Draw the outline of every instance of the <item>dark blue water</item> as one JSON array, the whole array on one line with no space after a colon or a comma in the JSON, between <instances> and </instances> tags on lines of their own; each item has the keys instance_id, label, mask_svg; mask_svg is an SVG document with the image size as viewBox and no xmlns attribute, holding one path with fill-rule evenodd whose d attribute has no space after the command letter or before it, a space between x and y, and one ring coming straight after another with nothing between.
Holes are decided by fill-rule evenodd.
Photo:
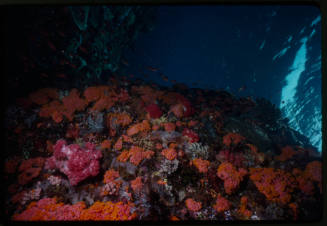
<instances>
[{"instance_id":1,"label":"dark blue water","mask_svg":"<svg viewBox=\"0 0 327 226\"><path fill-rule=\"evenodd\" d=\"M129 51L127 59L130 65L126 68L127 72L163 85L169 86L173 84L162 79L161 73L170 79L186 84L191 87L199 87L207 89L227 89L237 96L244 96L263 97L268 99L278 107L289 106L283 109L285 117L290 118L292 127L309 137L316 147L321 148L321 71L320 67L321 55L321 22L319 9L313 6L247 6L163 6L157 8L157 20L153 31L139 36L134 51ZM159 69L155 72L145 69L150 66ZM307 40L303 46L303 39Z\"/></svg>"}]
</instances>

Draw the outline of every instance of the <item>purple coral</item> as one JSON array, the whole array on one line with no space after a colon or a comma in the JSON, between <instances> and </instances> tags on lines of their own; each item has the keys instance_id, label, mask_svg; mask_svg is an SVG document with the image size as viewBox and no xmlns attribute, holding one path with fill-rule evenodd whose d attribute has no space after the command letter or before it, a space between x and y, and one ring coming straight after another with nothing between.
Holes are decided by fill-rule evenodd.
<instances>
[{"instance_id":1,"label":"purple coral","mask_svg":"<svg viewBox=\"0 0 327 226\"><path fill-rule=\"evenodd\" d=\"M45 166L46 169L58 169L67 176L70 182L73 186L78 184L81 181L85 179L90 176L96 176L99 172L100 165L99 164L99 160L102 156L101 151L95 149L95 145L91 143L86 143L84 149L77 144L66 145L66 140L58 140L54 147L54 152L53 156L47 159Z\"/></svg>"}]
</instances>

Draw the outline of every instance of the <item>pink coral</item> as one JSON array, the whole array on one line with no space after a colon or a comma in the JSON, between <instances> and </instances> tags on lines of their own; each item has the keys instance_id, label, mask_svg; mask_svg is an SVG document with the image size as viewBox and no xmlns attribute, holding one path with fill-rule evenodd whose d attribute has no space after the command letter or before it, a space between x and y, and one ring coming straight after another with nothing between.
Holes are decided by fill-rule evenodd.
<instances>
[{"instance_id":1,"label":"pink coral","mask_svg":"<svg viewBox=\"0 0 327 226\"><path fill-rule=\"evenodd\" d=\"M54 147L54 152L53 156L47 159L46 164L46 169L58 169L68 177L71 185L77 185L81 181L91 176L96 176L99 172L100 166L98 161L102 156L101 151L95 149L95 145L88 143L85 144L85 148L83 149L77 144L66 145L66 140L58 140Z\"/></svg>"},{"instance_id":2,"label":"pink coral","mask_svg":"<svg viewBox=\"0 0 327 226\"><path fill-rule=\"evenodd\" d=\"M182 135L187 137L188 138L190 143L198 142L199 141L199 137L193 130L186 128L185 128L182 133Z\"/></svg>"}]
</instances>

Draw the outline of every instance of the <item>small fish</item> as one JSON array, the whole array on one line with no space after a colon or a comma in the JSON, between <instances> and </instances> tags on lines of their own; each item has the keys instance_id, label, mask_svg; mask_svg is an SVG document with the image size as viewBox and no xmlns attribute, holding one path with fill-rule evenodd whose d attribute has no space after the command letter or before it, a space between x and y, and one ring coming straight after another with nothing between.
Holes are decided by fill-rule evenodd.
<instances>
[{"instance_id":1,"label":"small fish","mask_svg":"<svg viewBox=\"0 0 327 226\"><path fill-rule=\"evenodd\" d=\"M85 48L81 46L79 48L82 52L87 53L88 53L88 50Z\"/></svg>"},{"instance_id":2,"label":"small fish","mask_svg":"<svg viewBox=\"0 0 327 226\"><path fill-rule=\"evenodd\" d=\"M169 81L167 76L166 76L163 74L160 75L163 80L167 82Z\"/></svg>"},{"instance_id":3,"label":"small fish","mask_svg":"<svg viewBox=\"0 0 327 226\"><path fill-rule=\"evenodd\" d=\"M59 31L58 30L58 34L62 37L66 37L66 36L63 32Z\"/></svg>"},{"instance_id":4,"label":"small fish","mask_svg":"<svg viewBox=\"0 0 327 226\"><path fill-rule=\"evenodd\" d=\"M122 60L122 62L125 66L129 66L129 64L126 60Z\"/></svg>"},{"instance_id":5,"label":"small fish","mask_svg":"<svg viewBox=\"0 0 327 226\"><path fill-rule=\"evenodd\" d=\"M241 92L245 90L246 88L246 86L244 84L243 86L239 88L238 92Z\"/></svg>"},{"instance_id":6,"label":"small fish","mask_svg":"<svg viewBox=\"0 0 327 226\"><path fill-rule=\"evenodd\" d=\"M47 78L49 77L47 74L43 73L41 73L40 76Z\"/></svg>"},{"instance_id":7,"label":"small fish","mask_svg":"<svg viewBox=\"0 0 327 226\"><path fill-rule=\"evenodd\" d=\"M158 71L158 68L150 67L146 68L151 71L156 72Z\"/></svg>"},{"instance_id":8,"label":"small fish","mask_svg":"<svg viewBox=\"0 0 327 226\"><path fill-rule=\"evenodd\" d=\"M51 41L48 41L48 45L52 50L56 51L56 47L54 45Z\"/></svg>"},{"instance_id":9,"label":"small fish","mask_svg":"<svg viewBox=\"0 0 327 226\"><path fill-rule=\"evenodd\" d=\"M61 73L61 74L56 75L56 77L61 78L67 78L66 75Z\"/></svg>"}]
</instances>

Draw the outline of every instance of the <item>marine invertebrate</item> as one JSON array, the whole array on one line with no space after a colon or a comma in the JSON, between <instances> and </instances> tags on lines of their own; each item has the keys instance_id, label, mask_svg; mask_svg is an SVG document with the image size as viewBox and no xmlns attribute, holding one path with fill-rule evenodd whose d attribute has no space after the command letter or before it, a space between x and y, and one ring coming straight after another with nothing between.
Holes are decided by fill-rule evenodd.
<instances>
[{"instance_id":1,"label":"marine invertebrate","mask_svg":"<svg viewBox=\"0 0 327 226\"><path fill-rule=\"evenodd\" d=\"M245 138L239 134L235 133L229 133L223 137L223 144L228 147L232 146L230 145L236 146L240 143L245 140Z\"/></svg>"},{"instance_id":2,"label":"marine invertebrate","mask_svg":"<svg viewBox=\"0 0 327 226\"><path fill-rule=\"evenodd\" d=\"M196 158L207 159L208 159L209 155L208 148L209 150L209 146L205 145L203 145L200 143L186 143L185 146L184 151L188 158L192 160Z\"/></svg>"},{"instance_id":3,"label":"marine invertebrate","mask_svg":"<svg viewBox=\"0 0 327 226\"><path fill-rule=\"evenodd\" d=\"M191 162L191 164L195 166L197 168L200 173L206 173L208 172L208 168L210 164L210 162L209 161L200 159L201 158L196 158L197 159L193 159Z\"/></svg>"},{"instance_id":4,"label":"marine invertebrate","mask_svg":"<svg viewBox=\"0 0 327 226\"><path fill-rule=\"evenodd\" d=\"M132 119L130 115L126 112L121 112L123 113L109 113L107 116L107 124L108 128L114 129L116 130L118 126L120 126L124 127L128 125L132 122Z\"/></svg>"},{"instance_id":5,"label":"marine invertebrate","mask_svg":"<svg viewBox=\"0 0 327 226\"><path fill-rule=\"evenodd\" d=\"M127 134L128 136L132 136L140 132L146 132L151 130L150 124L147 120L144 120L140 123L138 123L133 125L127 129Z\"/></svg>"},{"instance_id":6,"label":"marine invertebrate","mask_svg":"<svg viewBox=\"0 0 327 226\"><path fill-rule=\"evenodd\" d=\"M282 161L286 161L292 158L296 153L292 147L290 146L286 146L282 148L282 153L278 156L275 157L276 160Z\"/></svg>"},{"instance_id":7,"label":"marine invertebrate","mask_svg":"<svg viewBox=\"0 0 327 226\"><path fill-rule=\"evenodd\" d=\"M218 194L217 197L215 205L213 206L215 210L219 213L223 212L230 209L231 208L231 204L227 199L222 196L220 195L222 194Z\"/></svg>"},{"instance_id":8,"label":"marine invertebrate","mask_svg":"<svg viewBox=\"0 0 327 226\"><path fill-rule=\"evenodd\" d=\"M32 181L32 179L38 177L43 167L44 163L44 158L40 157L36 157L38 158L27 159L29 160L24 160L20 165L18 170L20 173L18 177L18 183L22 185L24 185Z\"/></svg>"},{"instance_id":9,"label":"marine invertebrate","mask_svg":"<svg viewBox=\"0 0 327 226\"><path fill-rule=\"evenodd\" d=\"M194 143L199 141L199 137L193 130L186 128L185 127L182 133L183 136L187 137L190 143Z\"/></svg>"},{"instance_id":10,"label":"marine invertebrate","mask_svg":"<svg viewBox=\"0 0 327 226\"><path fill-rule=\"evenodd\" d=\"M268 200L274 201L286 205L291 199L291 195L294 190L296 186L296 181L294 177L289 173L279 169L269 168L250 168L250 178L254 183L260 192L264 194Z\"/></svg>"},{"instance_id":11,"label":"marine invertebrate","mask_svg":"<svg viewBox=\"0 0 327 226\"><path fill-rule=\"evenodd\" d=\"M62 221L85 220L131 220L137 217L136 213L132 213L133 203L129 203L125 204L122 202L112 203L114 202L100 202L98 201L88 208L86 208L85 202L79 202L73 205L64 205L64 203L59 202L58 204L55 198L44 198L36 202L32 202L22 213L16 214L15 213L11 220L18 221L48 221L53 220Z\"/></svg>"},{"instance_id":12,"label":"marine invertebrate","mask_svg":"<svg viewBox=\"0 0 327 226\"><path fill-rule=\"evenodd\" d=\"M150 117L150 118L155 119L160 118L162 116L162 112L158 105L153 103L149 105L145 108Z\"/></svg>"},{"instance_id":13,"label":"marine invertebrate","mask_svg":"<svg viewBox=\"0 0 327 226\"><path fill-rule=\"evenodd\" d=\"M126 162L129 158L129 161L133 164L137 166L142 160L146 159L150 159L154 154L154 152L149 150L146 151L142 148L137 146L133 146L129 149L131 150L124 150L117 158L117 160L121 162Z\"/></svg>"},{"instance_id":14,"label":"marine invertebrate","mask_svg":"<svg viewBox=\"0 0 327 226\"><path fill-rule=\"evenodd\" d=\"M237 211L247 219L249 219L251 217L252 213L248 208L247 210L248 198L247 196L242 196L241 199L241 204L239 210Z\"/></svg>"},{"instance_id":15,"label":"marine invertebrate","mask_svg":"<svg viewBox=\"0 0 327 226\"><path fill-rule=\"evenodd\" d=\"M43 88L34 92L29 95L29 100L34 103L39 105L43 105L48 103L51 99L58 99L59 97L57 89L51 88Z\"/></svg>"},{"instance_id":16,"label":"marine invertebrate","mask_svg":"<svg viewBox=\"0 0 327 226\"><path fill-rule=\"evenodd\" d=\"M226 162L223 162L223 163L219 165L217 172L217 176L224 181L224 188L227 194L232 194L238 187L243 178L247 173L247 172L245 169L241 168L238 170L230 163Z\"/></svg>"},{"instance_id":17,"label":"marine invertebrate","mask_svg":"<svg viewBox=\"0 0 327 226\"><path fill-rule=\"evenodd\" d=\"M138 177L135 179L131 181L131 186L134 192L140 192L142 189L143 185L142 181L142 177L138 176L140 177Z\"/></svg>"},{"instance_id":18,"label":"marine invertebrate","mask_svg":"<svg viewBox=\"0 0 327 226\"><path fill-rule=\"evenodd\" d=\"M163 155L169 160L173 160L177 157L177 153L175 149L173 148L166 148L168 149L164 149L161 153Z\"/></svg>"},{"instance_id":19,"label":"marine invertebrate","mask_svg":"<svg viewBox=\"0 0 327 226\"><path fill-rule=\"evenodd\" d=\"M163 124L165 129L165 131L170 132L175 131L176 125L175 124L171 122L168 122Z\"/></svg>"},{"instance_id":20,"label":"marine invertebrate","mask_svg":"<svg viewBox=\"0 0 327 226\"><path fill-rule=\"evenodd\" d=\"M197 202L192 199L193 198L189 198L185 200L186 208L187 206L188 210L195 212L199 211L202 207L202 206L201 202Z\"/></svg>"},{"instance_id":21,"label":"marine invertebrate","mask_svg":"<svg viewBox=\"0 0 327 226\"><path fill-rule=\"evenodd\" d=\"M45 167L47 169L58 169L68 177L72 186L77 185L81 181L85 179L90 176L96 176L100 170L99 160L102 156L101 151L95 149L95 145L88 143L85 144L85 148L81 148L79 145L75 144L67 145L66 140L58 140L54 147L54 152L53 156L47 159Z\"/></svg>"}]
</instances>

